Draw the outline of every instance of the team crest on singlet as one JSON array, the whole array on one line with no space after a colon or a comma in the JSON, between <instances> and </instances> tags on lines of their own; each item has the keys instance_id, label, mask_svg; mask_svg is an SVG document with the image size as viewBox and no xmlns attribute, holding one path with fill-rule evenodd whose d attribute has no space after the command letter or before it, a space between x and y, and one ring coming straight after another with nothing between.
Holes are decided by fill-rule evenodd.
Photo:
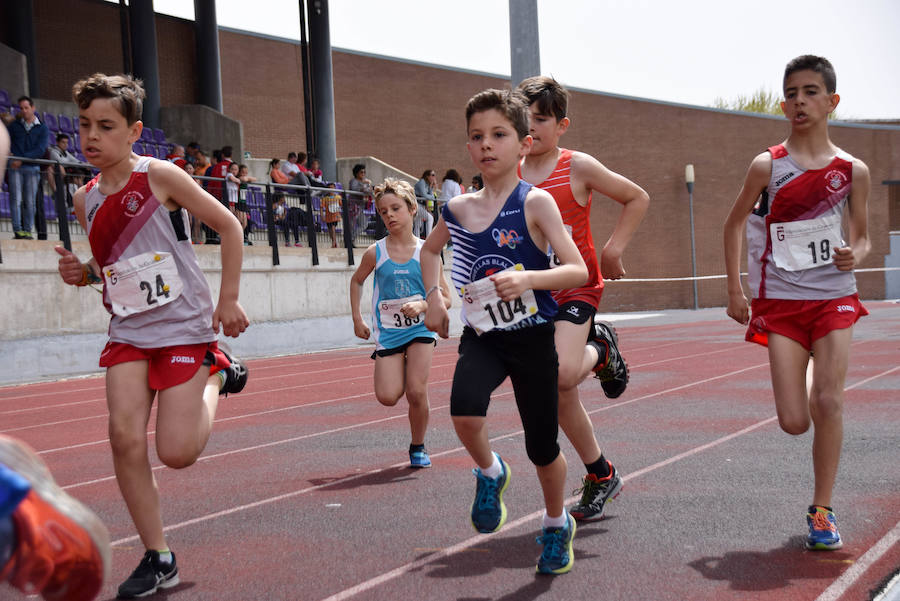
<instances>
[{"instance_id":1,"label":"team crest on singlet","mask_svg":"<svg viewBox=\"0 0 900 601\"><path fill-rule=\"evenodd\" d=\"M130 191L124 195L121 201L126 214L131 217L135 216L139 211L143 203L144 198L143 195L136 191Z\"/></svg>"},{"instance_id":2,"label":"team crest on singlet","mask_svg":"<svg viewBox=\"0 0 900 601\"><path fill-rule=\"evenodd\" d=\"M826 179L829 190L835 192L844 187L847 183L847 176L843 172L836 170L831 170L826 175Z\"/></svg>"}]
</instances>

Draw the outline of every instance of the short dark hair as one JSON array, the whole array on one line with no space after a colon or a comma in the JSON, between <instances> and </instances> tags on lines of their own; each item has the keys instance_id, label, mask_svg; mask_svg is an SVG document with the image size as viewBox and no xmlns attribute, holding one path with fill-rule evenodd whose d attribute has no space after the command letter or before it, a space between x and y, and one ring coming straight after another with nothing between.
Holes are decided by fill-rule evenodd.
<instances>
[{"instance_id":1,"label":"short dark hair","mask_svg":"<svg viewBox=\"0 0 900 601\"><path fill-rule=\"evenodd\" d=\"M24 95L18 98L16 102L17 105L21 103L24 99L26 101L30 104L28 105L34 106L34 103L32 98L28 96Z\"/></svg>"},{"instance_id":2,"label":"short dark hair","mask_svg":"<svg viewBox=\"0 0 900 601\"><path fill-rule=\"evenodd\" d=\"M233 150L232 146L228 145L222 147L221 152L222 156L226 158L231 158Z\"/></svg>"},{"instance_id":3,"label":"short dark hair","mask_svg":"<svg viewBox=\"0 0 900 601\"><path fill-rule=\"evenodd\" d=\"M527 100L520 92L511 90L487 89L471 97L466 106L466 121L468 129L471 118L474 114L494 109L499 111L503 116L509 120L517 133L519 140L524 139L529 133L529 120Z\"/></svg>"},{"instance_id":4,"label":"short dark hair","mask_svg":"<svg viewBox=\"0 0 900 601\"><path fill-rule=\"evenodd\" d=\"M538 111L543 115L552 115L558 122L567 116L567 106L569 95L568 90L551 77L543 76L533 76L522 81L517 88L525 97L529 106L536 103Z\"/></svg>"},{"instance_id":5,"label":"short dark hair","mask_svg":"<svg viewBox=\"0 0 900 601\"><path fill-rule=\"evenodd\" d=\"M129 75L108 75L101 73L96 73L79 81L73 86L73 98L77 106L83 110L88 108L93 101L98 98L107 98L113 100L116 107L126 120L129 126L141 119L143 100L146 96L141 80L136 79Z\"/></svg>"},{"instance_id":6,"label":"short dark hair","mask_svg":"<svg viewBox=\"0 0 900 601\"><path fill-rule=\"evenodd\" d=\"M352 170L353 176L356 177L360 171L362 171L366 169L365 165L360 163L356 164L355 164Z\"/></svg>"},{"instance_id":7,"label":"short dark hair","mask_svg":"<svg viewBox=\"0 0 900 601\"><path fill-rule=\"evenodd\" d=\"M63 139L69 140L69 136L64 133L61 132L57 133L56 138L57 143Z\"/></svg>"},{"instance_id":8,"label":"short dark hair","mask_svg":"<svg viewBox=\"0 0 900 601\"><path fill-rule=\"evenodd\" d=\"M305 161L307 157L306 153L302 151L298 151L296 154L298 163L303 164Z\"/></svg>"},{"instance_id":9,"label":"short dark hair","mask_svg":"<svg viewBox=\"0 0 900 601\"><path fill-rule=\"evenodd\" d=\"M833 94L836 90L836 74L833 66L826 58L814 55L803 55L793 59L786 65L783 80L783 90L790 75L796 72L804 70L810 70L820 74L823 78L826 90L829 94Z\"/></svg>"},{"instance_id":10,"label":"short dark hair","mask_svg":"<svg viewBox=\"0 0 900 601\"><path fill-rule=\"evenodd\" d=\"M288 153L287 158L289 160L292 158L297 158L297 153L292 151Z\"/></svg>"}]
</instances>

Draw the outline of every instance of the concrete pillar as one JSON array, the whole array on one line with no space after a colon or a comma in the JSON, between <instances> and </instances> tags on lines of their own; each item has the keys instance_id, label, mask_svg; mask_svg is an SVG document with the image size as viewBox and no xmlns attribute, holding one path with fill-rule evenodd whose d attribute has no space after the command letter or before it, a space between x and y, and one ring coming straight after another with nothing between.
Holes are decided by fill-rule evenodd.
<instances>
[{"instance_id":1,"label":"concrete pillar","mask_svg":"<svg viewBox=\"0 0 900 601\"><path fill-rule=\"evenodd\" d=\"M152 0L131 0L130 7L130 25L133 71L134 76L143 80L143 84L146 94L143 105L143 113L142 120L145 127L156 128L160 127L159 109L161 104L155 19Z\"/></svg>"},{"instance_id":2,"label":"concrete pillar","mask_svg":"<svg viewBox=\"0 0 900 601\"><path fill-rule=\"evenodd\" d=\"M336 181L336 141L333 85L328 6L327 0L308 0L308 19L310 38L310 50L314 112L314 118L316 138L315 148L326 180Z\"/></svg>"},{"instance_id":3,"label":"concrete pillar","mask_svg":"<svg viewBox=\"0 0 900 601\"><path fill-rule=\"evenodd\" d=\"M524 78L541 75L540 66L540 54L537 0L508 0L509 12L511 59L511 84L514 89Z\"/></svg>"},{"instance_id":4,"label":"concrete pillar","mask_svg":"<svg viewBox=\"0 0 900 601\"><path fill-rule=\"evenodd\" d=\"M195 16L195 28L197 69L199 89L199 103L222 113L223 111L219 44L215 0L194 0Z\"/></svg>"},{"instance_id":5,"label":"concrete pillar","mask_svg":"<svg viewBox=\"0 0 900 601\"><path fill-rule=\"evenodd\" d=\"M32 0L3 2L5 17L2 19L10 19L5 26L11 48L25 55L27 74L27 87L24 93L33 98L40 96L40 89L38 77L38 61L36 49L36 39ZM10 99L15 103L15 98Z\"/></svg>"}]
</instances>

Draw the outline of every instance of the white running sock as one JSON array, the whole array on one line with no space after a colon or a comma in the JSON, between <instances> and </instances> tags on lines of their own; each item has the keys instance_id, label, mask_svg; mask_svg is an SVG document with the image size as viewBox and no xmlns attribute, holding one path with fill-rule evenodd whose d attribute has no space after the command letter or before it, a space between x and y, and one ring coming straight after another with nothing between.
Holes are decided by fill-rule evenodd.
<instances>
[{"instance_id":1,"label":"white running sock","mask_svg":"<svg viewBox=\"0 0 900 601\"><path fill-rule=\"evenodd\" d=\"M545 510L543 515L542 524L542 528L561 528L567 525L567 515L565 511L558 517L550 517Z\"/></svg>"},{"instance_id":2,"label":"white running sock","mask_svg":"<svg viewBox=\"0 0 900 601\"><path fill-rule=\"evenodd\" d=\"M493 463L489 468L481 470L483 475L490 478L495 479L501 475L502 471L502 466L500 462L499 457L496 453L492 453L493 459Z\"/></svg>"}]
</instances>

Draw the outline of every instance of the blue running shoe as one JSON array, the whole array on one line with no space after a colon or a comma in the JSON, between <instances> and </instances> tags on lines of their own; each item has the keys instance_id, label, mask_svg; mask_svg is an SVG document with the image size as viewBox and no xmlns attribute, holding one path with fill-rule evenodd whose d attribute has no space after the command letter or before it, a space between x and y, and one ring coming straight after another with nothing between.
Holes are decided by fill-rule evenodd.
<instances>
[{"instance_id":1,"label":"blue running shoe","mask_svg":"<svg viewBox=\"0 0 900 601\"><path fill-rule=\"evenodd\" d=\"M536 567L536 572L542 574L550 574L557 575L569 572L574 564L573 541L576 529L576 523L573 517L567 513L567 521L566 526L558 528L544 528L542 535L535 540L544 546Z\"/></svg>"},{"instance_id":2,"label":"blue running shoe","mask_svg":"<svg viewBox=\"0 0 900 601\"><path fill-rule=\"evenodd\" d=\"M430 468L432 465L430 458L426 451L424 450L410 451L409 455L410 459L410 468Z\"/></svg>"},{"instance_id":3,"label":"blue running shoe","mask_svg":"<svg viewBox=\"0 0 900 601\"><path fill-rule=\"evenodd\" d=\"M502 500L503 494L509 484L510 478L510 469L507 463L495 453L501 464L501 474L495 479L484 476L479 468L474 468L473 472L477 478L476 489L476 497L471 509L471 521L477 532L486 533L496 532L505 523L507 516L507 509Z\"/></svg>"},{"instance_id":4,"label":"blue running shoe","mask_svg":"<svg viewBox=\"0 0 900 601\"><path fill-rule=\"evenodd\" d=\"M807 538L806 547L812 550L836 550L842 548L843 544L836 525L836 517L832 511L820 506L811 506L809 512L806 517L809 529L809 533Z\"/></svg>"}]
</instances>

